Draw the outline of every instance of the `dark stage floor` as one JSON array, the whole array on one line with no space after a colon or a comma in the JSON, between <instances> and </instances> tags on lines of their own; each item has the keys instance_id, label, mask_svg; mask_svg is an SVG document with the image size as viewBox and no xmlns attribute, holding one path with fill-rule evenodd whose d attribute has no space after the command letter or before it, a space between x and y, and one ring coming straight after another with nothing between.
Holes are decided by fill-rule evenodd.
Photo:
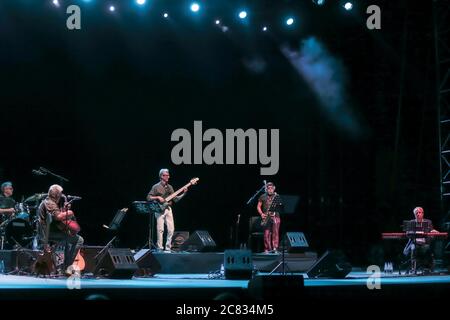
<instances>
[{"instance_id":1,"label":"dark stage floor","mask_svg":"<svg viewBox=\"0 0 450 320\"><path fill-rule=\"evenodd\" d=\"M86 273L80 278L48 278L25 275L0 274L0 300L7 300L55 300L84 300L88 299L180 301L253 300L276 301L280 299L318 302L326 300L354 299L375 301L413 299L427 300L440 299L450 294L450 275L443 270L429 275L414 275L394 273L386 274L382 272L378 274L367 273L365 268L355 268L343 278L309 278L306 272L317 260L317 255L310 253L285 254L286 267L284 275L279 268L270 276L270 271L281 261L282 255L276 254L257 254L252 256L255 269L251 279L228 280L218 272L224 257L224 253L185 253L169 254L159 253L152 256L159 265L159 272L151 276L126 279L111 279L94 277L92 273Z\"/></svg>"}]
</instances>

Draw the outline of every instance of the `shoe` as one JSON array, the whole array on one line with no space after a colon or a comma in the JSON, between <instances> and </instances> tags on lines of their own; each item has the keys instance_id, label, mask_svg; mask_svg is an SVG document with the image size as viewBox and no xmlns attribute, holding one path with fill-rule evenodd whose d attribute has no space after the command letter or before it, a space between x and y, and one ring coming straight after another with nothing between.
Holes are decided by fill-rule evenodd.
<instances>
[{"instance_id":1,"label":"shoe","mask_svg":"<svg viewBox=\"0 0 450 320\"><path fill-rule=\"evenodd\" d=\"M165 253L171 253L173 252L169 249L165 249L164 252Z\"/></svg>"}]
</instances>

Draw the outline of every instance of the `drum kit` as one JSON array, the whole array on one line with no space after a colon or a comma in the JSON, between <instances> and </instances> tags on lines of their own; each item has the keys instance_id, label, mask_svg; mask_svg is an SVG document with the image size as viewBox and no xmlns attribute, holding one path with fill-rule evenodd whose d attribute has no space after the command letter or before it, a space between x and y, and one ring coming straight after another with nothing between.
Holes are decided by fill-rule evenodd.
<instances>
[{"instance_id":1,"label":"drum kit","mask_svg":"<svg viewBox=\"0 0 450 320\"><path fill-rule=\"evenodd\" d=\"M5 244L9 247L31 247L33 240L36 239L39 220L39 217L37 213L39 204L47 195L47 193L39 193L25 199L24 201L15 205L15 211L13 214L0 216L0 249L4 249Z\"/></svg>"}]
</instances>

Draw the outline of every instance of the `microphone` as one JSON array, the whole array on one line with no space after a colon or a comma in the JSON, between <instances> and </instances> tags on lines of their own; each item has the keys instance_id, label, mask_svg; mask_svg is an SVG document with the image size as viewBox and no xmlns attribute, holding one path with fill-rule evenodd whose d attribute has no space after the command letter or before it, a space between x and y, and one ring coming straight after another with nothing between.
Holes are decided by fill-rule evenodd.
<instances>
[{"instance_id":1,"label":"microphone","mask_svg":"<svg viewBox=\"0 0 450 320\"><path fill-rule=\"evenodd\" d=\"M43 171L33 169L32 172L34 175L42 176L47 174L43 172L41 172Z\"/></svg>"},{"instance_id":2,"label":"microphone","mask_svg":"<svg viewBox=\"0 0 450 320\"><path fill-rule=\"evenodd\" d=\"M78 196L74 196L69 195L65 196L68 198L66 199L73 200L81 200L82 198Z\"/></svg>"},{"instance_id":3,"label":"microphone","mask_svg":"<svg viewBox=\"0 0 450 320\"><path fill-rule=\"evenodd\" d=\"M267 185L267 181L265 180L263 180L264 186L266 186Z\"/></svg>"},{"instance_id":4,"label":"microphone","mask_svg":"<svg viewBox=\"0 0 450 320\"><path fill-rule=\"evenodd\" d=\"M50 171L45 168L41 167L40 167L39 170L42 172L47 173Z\"/></svg>"}]
</instances>

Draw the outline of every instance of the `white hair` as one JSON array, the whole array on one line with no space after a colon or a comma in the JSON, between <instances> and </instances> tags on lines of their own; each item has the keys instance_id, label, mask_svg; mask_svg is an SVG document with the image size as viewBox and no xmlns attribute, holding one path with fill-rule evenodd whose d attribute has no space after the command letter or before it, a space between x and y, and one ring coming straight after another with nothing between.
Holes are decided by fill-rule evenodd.
<instances>
[{"instance_id":1,"label":"white hair","mask_svg":"<svg viewBox=\"0 0 450 320\"><path fill-rule=\"evenodd\" d=\"M55 185L51 185L49 189L48 187L48 196L51 198L56 198L56 194L59 193L60 193L64 190L63 189L59 184L53 184Z\"/></svg>"},{"instance_id":2,"label":"white hair","mask_svg":"<svg viewBox=\"0 0 450 320\"><path fill-rule=\"evenodd\" d=\"M159 173L159 174L160 179L162 175L164 173L169 173L169 170L165 168L164 168L160 170Z\"/></svg>"},{"instance_id":3,"label":"white hair","mask_svg":"<svg viewBox=\"0 0 450 320\"><path fill-rule=\"evenodd\" d=\"M423 212L423 208L421 207L417 207L413 209L413 213L416 215L418 210L421 209L422 209Z\"/></svg>"}]
</instances>

